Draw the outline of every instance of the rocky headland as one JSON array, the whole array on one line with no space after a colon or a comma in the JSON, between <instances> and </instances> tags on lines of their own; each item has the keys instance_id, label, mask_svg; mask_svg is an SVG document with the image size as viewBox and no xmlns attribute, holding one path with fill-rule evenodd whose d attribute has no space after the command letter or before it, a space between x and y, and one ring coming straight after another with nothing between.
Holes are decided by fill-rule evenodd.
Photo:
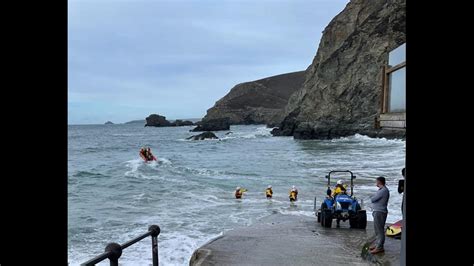
<instances>
[{"instance_id":1,"label":"rocky headland","mask_svg":"<svg viewBox=\"0 0 474 266\"><path fill-rule=\"evenodd\" d=\"M202 120L200 126L196 131L214 130L228 130L226 123L230 125L243 124L262 124L275 125L283 119L284 109L291 95L303 85L305 74L304 70L265 78L258 80L238 84L231 89L229 93L215 103L213 107L208 110L206 115Z\"/></svg>"},{"instance_id":2,"label":"rocky headland","mask_svg":"<svg viewBox=\"0 0 474 266\"><path fill-rule=\"evenodd\" d=\"M376 0L372 1L352 0L347 5L344 10L333 19L325 29L316 55L306 72L305 82L302 88L292 95L285 109L284 119L272 133L278 136L293 136L299 139L322 139L346 136L358 133L370 136L397 137L405 137L405 131L393 130L380 130L375 128L375 119L380 113L382 67L387 64L388 52L406 42L406 7L405 0Z\"/></svg>"}]
</instances>

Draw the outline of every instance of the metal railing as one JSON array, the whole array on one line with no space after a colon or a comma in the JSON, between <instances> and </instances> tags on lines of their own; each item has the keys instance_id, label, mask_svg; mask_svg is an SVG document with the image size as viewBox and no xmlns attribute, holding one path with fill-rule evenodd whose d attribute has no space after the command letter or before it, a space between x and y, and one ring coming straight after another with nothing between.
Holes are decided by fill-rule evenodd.
<instances>
[{"instance_id":1,"label":"metal railing","mask_svg":"<svg viewBox=\"0 0 474 266\"><path fill-rule=\"evenodd\" d=\"M144 234L121 245L117 243L109 243L105 248L105 252L90 260L81 264L81 266L91 266L96 264L108 258L110 262L110 266L118 266L118 260L122 254L122 251L126 248L136 243L149 236L151 236L152 240L152 256L153 266L158 266L159 261L158 258L158 242L157 238L160 233L160 227L157 225L152 225L148 227L148 232Z\"/></svg>"}]
</instances>

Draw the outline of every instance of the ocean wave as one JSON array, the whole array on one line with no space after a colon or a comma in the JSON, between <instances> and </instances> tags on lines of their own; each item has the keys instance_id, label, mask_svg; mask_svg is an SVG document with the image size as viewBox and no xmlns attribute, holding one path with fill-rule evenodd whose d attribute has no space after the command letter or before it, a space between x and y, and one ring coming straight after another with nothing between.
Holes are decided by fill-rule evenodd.
<instances>
[{"instance_id":1,"label":"ocean wave","mask_svg":"<svg viewBox=\"0 0 474 266\"><path fill-rule=\"evenodd\" d=\"M254 132L247 134L243 135L242 138L251 138L266 137L270 137L272 136L270 132L271 132L272 128L262 127L258 127L255 132Z\"/></svg>"},{"instance_id":2,"label":"ocean wave","mask_svg":"<svg viewBox=\"0 0 474 266\"><path fill-rule=\"evenodd\" d=\"M294 209L296 210L288 209L284 210L283 208L283 210L279 210L278 213L285 215L303 216L311 217L315 217L315 215L313 211L309 211Z\"/></svg>"},{"instance_id":3,"label":"ocean wave","mask_svg":"<svg viewBox=\"0 0 474 266\"><path fill-rule=\"evenodd\" d=\"M255 131L248 133L250 132L233 132L221 138L222 140L235 139L242 139L240 138L247 139L251 139L265 137L270 137L272 136L270 132L271 132L272 128L268 128L265 126L261 127L259 127L255 129Z\"/></svg>"},{"instance_id":4,"label":"ocean wave","mask_svg":"<svg viewBox=\"0 0 474 266\"><path fill-rule=\"evenodd\" d=\"M198 143L203 141L212 142L218 141L222 140L222 138L214 139L208 139L198 140L188 139L188 137L179 139L177 140L179 141L191 142Z\"/></svg>"},{"instance_id":5,"label":"ocean wave","mask_svg":"<svg viewBox=\"0 0 474 266\"><path fill-rule=\"evenodd\" d=\"M396 144L406 144L405 140L399 139L394 139L378 138L374 138L364 135L358 134L356 134L351 136L345 137L337 138L329 140L329 142L333 143L344 142L350 142L357 141L362 143L377 144L381 144L385 145L389 143Z\"/></svg>"},{"instance_id":6,"label":"ocean wave","mask_svg":"<svg viewBox=\"0 0 474 266\"><path fill-rule=\"evenodd\" d=\"M82 234L80 233L87 234L96 232L100 231L98 229L92 226L82 226L80 227L70 228L68 232L69 234L73 236L77 234Z\"/></svg>"},{"instance_id":7,"label":"ocean wave","mask_svg":"<svg viewBox=\"0 0 474 266\"><path fill-rule=\"evenodd\" d=\"M142 194L133 195L131 198L136 201L140 203L147 203L154 198L149 194L147 193L140 193Z\"/></svg>"},{"instance_id":8,"label":"ocean wave","mask_svg":"<svg viewBox=\"0 0 474 266\"><path fill-rule=\"evenodd\" d=\"M225 175L225 172L203 168L194 168L182 166L180 166L174 168L175 172L183 175L186 176L190 174L193 175L211 177L216 177Z\"/></svg>"},{"instance_id":9,"label":"ocean wave","mask_svg":"<svg viewBox=\"0 0 474 266\"><path fill-rule=\"evenodd\" d=\"M159 158L155 161L148 162L144 162L141 158L137 159L135 159L124 162L126 167L131 168L123 174L128 177L136 177L141 178L152 179L155 177L151 176L146 176L145 171L141 171L141 169L154 169L158 170L161 167L165 166L165 167L173 165L171 161L169 159L162 157L163 158Z\"/></svg>"},{"instance_id":10,"label":"ocean wave","mask_svg":"<svg viewBox=\"0 0 474 266\"><path fill-rule=\"evenodd\" d=\"M158 164L163 165L172 165L172 163L169 159L162 157L161 158L157 158L157 160Z\"/></svg>"},{"instance_id":11,"label":"ocean wave","mask_svg":"<svg viewBox=\"0 0 474 266\"><path fill-rule=\"evenodd\" d=\"M169 233L167 237L160 239L161 244L160 249L160 263L163 263L163 265L189 265L189 260L195 249L206 243L212 239L216 237L216 236L209 237L209 235L200 232L196 230L191 233L185 234L180 233L182 232Z\"/></svg>"},{"instance_id":12,"label":"ocean wave","mask_svg":"<svg viewBox=\"0 0 474 266\"><path fill-rule=\"evenodd\" d=\"M97 178L101 178L108 177L105 175L100 173L96 173L87 171L80 171L72 175L72 177L79 177L83 178L84 177Z\"/></svg>"},{"instance_id":13,"label":"ocean wave","mask_svg":"<svg viewBox=\"0 0 474 266\"><path fill-rule=\"evenodd\" d=\"M143 133L114 133L116 134L111 134L111 136L120 137L131 137L142 136L146 136L149 134Z\"/></svg>"},{"instance_id":14,"label":"ocean wave","mask_svg":"<svg viewBox=\"0 0 474 266\"><path fill-rule=\"evenodd\" d=\"M126 176L134 176L138 173L138 169L139 167L143 162L143 160L139 159L135 159L126 162L126 166L131 168L132 169L126 172L125 173Z\"/></svg>"}]
</instances>

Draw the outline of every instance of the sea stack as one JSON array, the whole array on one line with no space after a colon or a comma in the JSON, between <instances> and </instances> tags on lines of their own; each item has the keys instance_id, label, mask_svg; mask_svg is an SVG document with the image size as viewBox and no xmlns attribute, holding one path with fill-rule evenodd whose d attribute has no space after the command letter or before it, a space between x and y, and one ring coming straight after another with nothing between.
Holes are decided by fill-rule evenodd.
<instances>
[{"instance_id":1,"label":"sea stack","mask_svg":"<svg viewBox=\"0 0 474 266\"><path fill-rule=\"evenodd\" d=\"M165 116L163 116L156 114L152 114L146 118L146 122L145 127L162 127L171 126L171 124L168 120L167 121Z\"/></svg>"}]
</instances>

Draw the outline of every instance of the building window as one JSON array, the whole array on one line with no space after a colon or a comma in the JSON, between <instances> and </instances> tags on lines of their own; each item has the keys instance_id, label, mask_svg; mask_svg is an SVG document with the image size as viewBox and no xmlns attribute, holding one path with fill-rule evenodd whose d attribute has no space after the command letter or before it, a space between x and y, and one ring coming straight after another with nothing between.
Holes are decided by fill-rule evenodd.
<instances>
[{"instance_id":1,"label":"building window","mask_svg":"<svg viewBox=\"0 0 474 266\"><path fill-rule=\"evenodd\" d=\"M405 81L406 71L405 67L391 73L389 77L390 81L389 82L389 92L390 92L388 104L388 112L405 112L405 107L406 91L405 87L406 83Z\"/></svg>"},{"instance_id":2,"label":"building window","mask_svg":"<svg viewBox=\"0 0 474 266\"><path fill-rule=\"evenodd\" d=\"M389 61L388 65L384 66L383 74L383 78L382 107L381 113L401 113L405 112L406 92L406 45L402 43L402 45L393 50L389 54Z\"/></svg>"},{"instance_id":3,"label":"building window","mask_svg":"<svg viewBox=\"0 0 474 266\"><path fill-rule=\"evenodd\" d=\"M406 60L406 44L403 44L398 47L390 52L389 55L389 66L392 67L400 64L405 62Z\"/></svg>"}]
</instances>

